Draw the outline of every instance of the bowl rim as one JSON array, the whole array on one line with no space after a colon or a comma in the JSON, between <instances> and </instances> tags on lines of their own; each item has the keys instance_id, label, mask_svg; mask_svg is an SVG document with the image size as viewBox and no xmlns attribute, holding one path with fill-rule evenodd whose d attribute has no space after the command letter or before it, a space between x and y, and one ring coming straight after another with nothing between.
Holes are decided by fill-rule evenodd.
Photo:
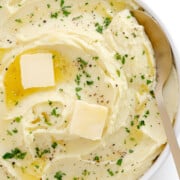
<instances>
[{"instance_id":1,"label":"bowl rim","mask_svg":"<svg viewBox=\"0 0 180 180\"><path fill-rule=\"evenodd\" d=\"M148 13L156 19L156 20L160 25L167 36L168 39L171 47L173 56L174 58L174 63L177 71L178 81L180 85L180 63L178 63L178 59L180 59L180 55L179 55L174 43L174 42L169 32L168 31L166 26L161 20L158 16L158 13L154 12L153 9L150 8L145 1L141 0L135 0L137 3L139 5ZM162 152L159 156L158 158L154 163L140 179L143 180L150 180L151 177L158 171L170 154L170 150L168 145L166 145L166 146ZM175 119L176 119L174 126L174 128L177 138L179 134L180 136L180 132L178 132L178 129L180 129L180 106L178 106L176 117ZM180 101L180 95L179 97L179 103Z\"/></svg>"}]
</instances>

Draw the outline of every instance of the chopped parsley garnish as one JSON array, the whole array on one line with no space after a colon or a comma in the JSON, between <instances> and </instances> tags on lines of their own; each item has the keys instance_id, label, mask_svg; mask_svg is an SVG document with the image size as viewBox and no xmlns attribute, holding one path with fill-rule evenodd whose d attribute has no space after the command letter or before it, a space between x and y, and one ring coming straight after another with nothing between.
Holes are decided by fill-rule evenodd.
<instances>
[{"instance_id":1,"label":"chopped parsley garnish","mask_svg":"<svg viewBox=\"0 0 180 180\"><path fill-rule=\"evenodd\" d=\"M126 53L124 56L123 55L121 60L123 65L124 63L125 65L126 59L128 56Z\"/></svg>"},{"instance_id":2,"label":"chopped parsley garnish","mask_svg":"<svg viewBox=\"0 0 180 180\"><path fill-rule=\"evenodd\" d=\"M35 168L38 169L41 167L38 165L34 165Z\"/></svg>"},{"instance_id":3,"label":"chopped parsley garnish","mask_svg":"<svg viewBox=\"0 0 180 180\"><path fill-rule=\"evenodd\" d=\"M127 133L130 133L130 130L126 127L125 129Z\"/></svg>"},{"instance_id":4,"label":"chopped parsley garnish","mask_svg":"<svg viewBox=\"0 0 180 180\"><path fill-rule=\"evenodd\" d=\"M77 61L79 64L81 69L84 69L88 64L88 62L87 62L80 57L79 58L78 56Z\"/></svg>"},{"instance_id":5,"label":"chopped parsley garnish","mask_svg":"<svg viewBox=\"0 0 180 180\"><path fill-rule=\"evenodd\" d=\"M17 134L18 132L19 131L15 128L16 129L11 130L13 131L7 130L7 134L11 136L14 134Z\"/></svg>"},{"instance_id":6,"label":"chopped parsley garnish","mask_svg":"<svg viewBox=\"0 0 180 180\"><path fill-rule=\"evenodd\" d=\"M81 100L81 96L77 93L76 92L76 96L78 100Z\"/></svg>"},{"instance_id":7,"label":"chopped parsley garnish","mask_svg":"<svg viewBox=\"0 0 180 180\"><path fill-rule=\"evenodd\" d=\"M82 87L79 86L83 84L84 88L87 84L87 86L90 86L94 84L94 82L91 78L91 74L87 72L87 68L89 67L90 69L92 66L92 64L88 64L88 61L87 61L80 57L76 58L76 64L78 68L79 73L76 76L74 80L77 86L76 88L75 86L75 94L78 100L82 99L81 98L80 91L82 91ZM82 77L82 81L81 83L81 79Z\"/></svg>"},{"instance_id":8,"label":"chopped parsley garnish","mask_svg":"<svg viewBox=\"0 0 180 180\"><path fill-rule=\"evenodd\" d=\"M62 180L63 176L67 175L63 172L61 171L60 171L56 172L56 174L54 176L55 179L58 180Z\"/></svg>"},{"instance_id":9,"label":"chopped parsley garnish","mask_svg":"<svg viewBox=\"0 0 180 180\"><path fill-rule=\"evenodd\" d=\"M92 77L91 76L90 74L85 71L83 71L83 74L88 78Z\"/></svg>"},{"instance_id":10,"label":"chopped parsley garnish","mask_svg":"<svg viewBox=\"0 0 180 180\"><path fill-rule=\"evenodd\" d=\"M150 112L151 111L147 110L144 115L145 118L147 118L150 113Z\"/></svg>"},{"instance_id":11,"label":"chopped parsley garnish","mask_svg":"<svg viewBox=\"0 0 180 180\"><path fill-rule=\"evenodd\" d=\"M114 176L114 172L112 170L108 169L107 168L107 172L108 172L110 176Z\"/></svg>"},{"instance_id":12,"label":"chopped parsley garnish","mask_svg":"<svg viewBox=\"0 0 180 180\"><path fill-rule=\"evenodd\" d=\"M22 23L22 20L20 19L15 19L15 22L20 23Z\"/></svg>"},{"instance_id":13,"label":"chopped parsley garnish","mask_svg":"<svg viewBox=\"0 0 180 180\"><path fill-rule=\"evenodd\" d=\"M143 126L145 126L145 121L143 120L141 120L137 126L138 130L139 129Z\"/></svg>"},{"instance_id":14,"label":"chopped parsley garnish","mask_svg":"<svg viewBox=\"0 0 180 180\"><path fill-rule=\"evenodd\" d=\"M72 13L66 9L68 9L72 7L70 6L64 6L65 2L66 1L62 0L60 1L60 5L63 15L67 17L68 16Z\"/></svg>"},{"instance_id":15,"label":"chopped parsley garnish","mask_svg":"<svg viewBox=\"0 0 180 180\"><path fill-rule=\"evenodd\" d=\"M118 70L116 70L116 72L118 76L119 78L120 76L120 71Z\"/></svg>"},{"instance_id":16,"label":"chopped parsley garnish","mask_svg":"<svg viewBox=\"0 0 180 180\"><path fill-rule=\"evenodd\" d=\"M77 92L81 91L83 89L80 87L76 87L75 90Z\"/></svg>"},{"instance_id":17,"label":"chopped parsley garnish","mask_svg":"<svg viewBox=\"0 0 180 180\"><path fill-rule=\"evenodd\" d=\"M55 12L50 14L52 15L49 17L57 19L59 14L59 12Z\"/></svg>"},{"instance_id":18,"label":"chopped parsley garnish","mask_svg":"<svg viewBox=\"0 0 180 180\"><path fill-rule=\"evenodd\" d=\"M22 116L19 116L15 118L14 121L18 123L20 123L22 119Z\"/></svg>"},{"instance_id":19,"label":"chopped parsley garnish","mask_svg":"<svg viewBox=\"0 0 180 180\"><path fill-rule=\"evenodd\" d=\"M100 160L99 156L95 156L93 160L97 162L100 162Z\"/></svg>"},{"instance_id":20,"label":"chopped parsley garnish","mask_svg":"<svg viewBox=\"0 0 180 180\"><path fill-rule=\"evenodd\" d=\"M50 8L51 7L50 4L47 4L47 8Z\"/></svg>"},{"instance_id":21,"label":"chopped parsley garnish","mask_svg":"<svg viewBox=\"0 0 180 180\"><path fill-rule=\"evenodd\" d=\"M40 150L37 146L35 149L36 152L36 156L40 158L44 155L50 153L50 149L48 149Z\"/></svg>"},{"instance_id":22,"label":"chopped parsley garnish","mask_svg":"<svg viewBox=\"0 0 180 180\"><path fill-rule=\"evenodd\" d=\"M77 20L83 17L82 15L74 17L73 16L72 21L73 21Z\"/></svg>"},{"instance_id":23,"label":"chopped parsley garnish","mask_svg":"<svg viewBox=\"0 0 180 180\"><path fill-rule=\"evenodd\" d=\"M80 85L80 80L82 75L78 74L77 73L75 80L76 84L79 85Z\"/></svg>"},{"instance_id":24,"label":"chopped parsley garnish","mask_svg":"<svg viewBox=\"0 0 180 180\"><path fill-rule=\"evenodd\" d=\"M12 159L13 158L23 160L25 157L27 153L26 152L22 152L19 148L14 148L16 149L11 150L11 152L9 152L5 153L2 157L4 159Z\"/></svg>"},{"instance_id":25,"label":"chopped parsley garnish","mask_svg":"<svg viewBox=\"0 0 180 180\"><path fill-rule=\"evenodd\" d=\"M59 117L61 115L57 113L57 109L59 108L56 107L52 109L54 110L51 111L51 115L57 117Z\"/></svg>"},{"instance_id":26,"label":"chopped parsley garnish","mask_svg":"<svg viewBox=\"0 0 180 180\"><path fill-rule=\"evenodd\" d=\"M11 131L15 134L18 133L18 130L16 128Z\"/></svg>"},{"instance_id":27,"label":"chopped parsley garnish","mask_svg":"<svg viewBox=\"0 0 180 180\"><path fill-rule=\"evenodd\" d=\"M100 58L98 56L96 56L92 57L92 59L96 61Z\"/></svg>"},{"instance_id":28,"label":"chopped parsley garnish","mask_svg":"<svg viewBox=\"0 0 180 180\"><path fill-rule=\"evenodd\" d=\"M141 79L145 79L145 75L141 75Z\"/></svg>"},{"instance_id":29,"label":"chopped parsley garnish","mask_svg":"<svg viewBox=\"0 0 180 180\"><path fill-rule=\"evenodd\" d=\"M125 60L125 56L123 56L122 59L122 64L125 64L126 58Z\"/></svg>"},{"instance_id":30,"label":"chopped parsley garnish","mask_svg":"<svg viewBox=\"0 0 180 180\"><path fill-rule=\"evenodd\" d=\"M2 8L1 4L0 6L0 10Z\"/></svg>"},{"instance_id":31,"label":"chopped parsley garnish","mask_svg":"<svg viewBox=\"0 0 180 180\"><path fill-rule=\"evenodd\" d=\"M122 64L125 64L126 60L127 57L128 59L128 54L122 55L124 56L120 55L117 51L114 56L114 57L116 60L120 60Z\"/></svg>"},{"instance_id":32,"label":"chopped parsley garnish","mask_svg":"<svg viewBox=\"0 0 180 180\"><path fill-rule=\"evenodd\" d=\"M133 153L134 151L131 149L129 149L129 153Z\"/></svg>"},{"instance_id":33,"label":"chopped parsley garnish","mask_svg":"<svg viewBox=\"0 0 180 180\"><path fill-rule=\"evenodd\" d=\"M155 98L155 94L153 90L152 90L149 92L152 97Z\"/></svg>"},{"instance_id":34,"label":"chopped parsley garnish","mask_svg":"<svg viewBox=\"0 0 180 180\"><path fill-rule=\"evenodd\" d=\"M104 20L102 25L97 22L98 23L95 23L96 30L97 32L102 34L104 29L106 29L109 25L111 22L111 18L110 17L106 17Z\"/></svg>"},{"instance_id":35,"label":"chopped parsley garnish","mask_svg":"<svg viewBox=\"0 0 180 180\"><path fill-rule=\"evenodd\" d=\"M147 80L146 83L148 85L152 83L152 81L151 80Z\"/></svg>"},{"instance_id":36,"label":"chopped parsley garnish","mask_svg":"<svg viewBox=\"0 0 180 180\"><path fill-rule=\"evenodd\" d=\"M123 159L121 158L117 160L116 164L119 166L121 166L123 161Z\"/></svg>"},{"instance_id":37,"label":"chopped parsley garnish","mask_svg":"<svg viewBox=\"0 0 180 180\"><path fill-rule=\"evenodd\" d=\"M53 149L56 149L57 145L58 146L57 142L53 142L51 146Z\"/></svg>"},{"instance_id":38,"label":"chopped parsley garnish","mask_svg":"<svg viewBox=\"0 0 180 180\"><path fill-rule=\"evenodd\" d=\"M136 115L135 114L134 119L138 120L140 116L138 115Z\"/></svg>"},{"instance_id":39,"label":"chopped parsley garnish","mask_svg":"<svg viewBox=\"0 0 180 180\"><path fill-rule=\"evenodd\" d=\"M131 121L130 124L132 126L134 126L134 121Z\"/></svg>"},{"instance_id":40,"label":"chopped parsley garnish","mask_svg":"<svg viewBox=\"0 0 180 180\"><path fill-rule=\"evenodd\" d=\"M67 12L67 8L71 8L71 6L67 6L62 8L63 15L67 17L68 16L72 13L68 11Z\"/></svg>"},{"instance_id":41,"label":"chopped parsley garnish","mask_svg":"<svg viewBox=\"0 0 180 180\"><path fill-rule=\"evenodd\" d=\"M64 0L61 0L60 2L60 6L63 7L64 5Z\"/></svg>"},{"instance_id":42,"label":"chopped parsley garnish","mask_svg":"<svg viewBox=\"0 0 180 180\"><path fill-rule=\"evenodd\" d=\"M89 85L89 86L94 84L94 81L86 81L87 85Z\"/></svg>"},{"instance_id":43,"label":"chopped parsley garnish","mask_svg":"<svg viewBox=\"0 0 180 180\"><path fill-rule=\"evenodd\" d=\"M118 52L117 53L116 52L114 56L116 60L121 60L121 56Z\"/></svg>"},{"instance_id":44,"label":"chopped parsley garnish","mask_svg":"<svg viewBox=\"0 0 180 180\"><path fill-rule=\"evenodd\" d=\"M130 78L129 82L132 83L133 82L133 78Z\"/></svg>"},{"instance_id":45,"label":"chopped parsley garnish","mask_svg":"<svg viewBox=\"0 0 180 180\"><path fill-rule=\"evenodd\" d=\"M81 98L81 96L79 94L80 91L82 91L82 88L80 87L76 87L75 90L77 99L80 100ZM74 80L76 81L79 86L79 82L80 83L78 79Z\"/></svg>"},{"instance_id":46,"label":"chopped parsley garnish","mask_svg":"<svg viewBox=\"0 0 180 180\"><path fill-rule=\"evenodd\" d=\"M111 18L109 17L107 17L105 18L103 23L106 28L108 27L111 22Z\"/></svg>"},{"instance_id":47,"label":"chopped parsley garnish","mask_svg":"<svg viewBox=\"0 0 180 180\"><path fill-rule=\"evenodd\" d=\"M83 176L87 176L91 174L90 173L88 170L84 169L82 173Z\"/></svg>"},{"instance_id":48,"label":"chopped parsley garnish","mask_svg":"<svg viewBox=\"0 0 180 180\"><path fill-rule=\"evenodd\" d=\"M98 23L95 24L96 30L97 32L101 34L103 33L103 26Z\"/></svg>"}]
</instances>

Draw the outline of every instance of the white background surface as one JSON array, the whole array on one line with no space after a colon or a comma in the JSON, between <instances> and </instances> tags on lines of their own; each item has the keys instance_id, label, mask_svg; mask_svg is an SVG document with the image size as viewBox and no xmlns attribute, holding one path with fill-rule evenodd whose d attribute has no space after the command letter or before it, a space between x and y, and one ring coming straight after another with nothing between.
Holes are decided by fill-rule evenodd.
<instances>
[{"instance_id":1,"label":"white background surface","mask_svg":"<svg viewBox=\"0 0 180 180\"><path fill-rule=\"evenodd\" d=\"M180 15L179 2L180 4L179 0L154 0L140 0L147 4L150 8L155 13L165 26L167 30L170 35L173 42L178 52L180 58L180 24L179 17ZM170 154L169 156L163 165L157 172L150 180L177 180L179 179L177 174L176 171L175 166L173 162L172 157ZM180 137L179 140L180 142Z\"/></svg>"}]
</instances>

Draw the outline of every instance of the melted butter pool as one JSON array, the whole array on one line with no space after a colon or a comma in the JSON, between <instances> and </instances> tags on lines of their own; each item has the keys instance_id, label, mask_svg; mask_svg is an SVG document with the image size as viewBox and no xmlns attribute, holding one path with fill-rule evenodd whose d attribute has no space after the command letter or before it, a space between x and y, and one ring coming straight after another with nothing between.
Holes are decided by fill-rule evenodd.
<instances>
[{"instance_id":1,"label":"melted butter pool","mask_svg":"<svg viewBox=\"0 0 180 180\"><path fill-rule=\"evenodd\" d=\"M72 76L73 68L72 64L59 53L58 51L46 49L32 49L27 51L26 51L15 57L14 61L13 61L7 69L7 71L4 78L4 83L6 98L6 103L8 107L11 107L18 104L23 98L32 94L35 93L42 91L48 91L55 90L60 83L67 80L68 79ZM40 88L34 88L24 89L21 82L20 60L22 54L33 54L37 53L51 53L53 58L54 68L54 73L56 85L52 87Z\"/></svg>"}]
</instances>

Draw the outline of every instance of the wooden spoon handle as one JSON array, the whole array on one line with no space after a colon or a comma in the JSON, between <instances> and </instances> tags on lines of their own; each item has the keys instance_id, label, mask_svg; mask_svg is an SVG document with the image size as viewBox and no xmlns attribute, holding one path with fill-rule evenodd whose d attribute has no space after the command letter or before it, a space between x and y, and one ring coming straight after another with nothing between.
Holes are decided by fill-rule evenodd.
<instances>
[{"instance_id":1,"label":"wooden spoon handle","mask_svg":"<svg viewBox=\"0 0 180 180\"><path fill-rule=\"evenodd\" d=\"M175 164L179 177L180 179L180 151L177 140L174 130L172 126L171 121L168 114L164 104L162 93L158 92L160 93L155 93L156 101L157 101L157 105L159 110L160 116L161 117L165 132L167 137L167 141L170 147Z\"/></svg>"}]
</instances>

